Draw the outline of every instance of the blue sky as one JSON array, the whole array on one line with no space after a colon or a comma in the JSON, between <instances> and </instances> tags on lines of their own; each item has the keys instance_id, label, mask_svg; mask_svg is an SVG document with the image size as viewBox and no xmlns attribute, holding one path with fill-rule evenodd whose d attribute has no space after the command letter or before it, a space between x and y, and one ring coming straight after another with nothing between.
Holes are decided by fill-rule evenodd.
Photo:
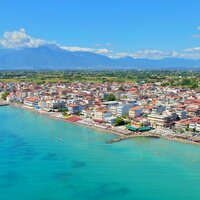
<instances>
[{"instance_id":1,"label":"blue sky","mask_svg":"<svg viewBox=\"0 0 200 200\"><path fill-rule=\"evenodd\" d=\"M185 1L177 0L0 0L0 38L3 37L4 32L8 31L12 32L17 31L21 28L25 29L27 35L34 38L39 38L48 41L53 41L67 47L78 47L96 49L108 49L107 54L118 55L129 55L137 57L148 57L150 52L152 58L156 54L161 57L169 56L186 57L196 58L200 57L200 29L198 30L200 23L200 0L189 0ZM193 53L192 55L188 54L189 51Z\"/></svg>"}]
</instances>

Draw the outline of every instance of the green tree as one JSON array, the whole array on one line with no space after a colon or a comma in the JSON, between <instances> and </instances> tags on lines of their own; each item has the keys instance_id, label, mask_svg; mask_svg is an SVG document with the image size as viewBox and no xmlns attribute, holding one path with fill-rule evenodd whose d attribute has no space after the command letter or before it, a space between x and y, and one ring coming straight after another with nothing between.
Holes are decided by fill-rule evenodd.
<instances>
[{"instance_id":1,"label":"green tree","mask_svg":"<svg viewBox=\"0 0 200 200\"><path fill-rule=\"evenodd\" d=\"M112 93L110 94L108 94L105 98L105 100L110 101L115 101L116 100L116 96Z\"/></svg>"},{"instance_id":2,"label":"green tree","mask_svg":"<svg viewBox=\"0 0 200 200\"><path fill-rule=\"evenodd\" d=\"M1 96L2 99L5 100L6 100L6 99L9 94L9 92L4 92Z\"/></svg>"},{"instance_id":3,"label":"green tree","mask_svg":"<svg viewBox=\"0 0 200 200\"><path fill-rule=\"evenodd\" d=\"M68 108L60 108L59 107L58 112L61 112L63 116L67 116L68 114L68 110L69 112Z\"/></svg>"},{"instance_id":4,"label":"green tree","mask_svg":"<svg viewBox=\"0 0 200 200\"><path fill-rule=\"evenodd\" d=\"M187 131L189 131L189 125L186 125L188 126L184 129Z\"/></svg>"},{"instance_id":5,"label":"green tree","mask_svg":"<svg viewBox=\"0 0 200 200\"><path fill-rule=\"evenodd\" d=\"M125 114L121 116L122 118L127 119L128 119L128 114Z\"/></svg>"},{"instance_id":6,"label":"green tree","mask_svg":"<svg viewBox=\"0 0 200 200\"><path fill-rule=\"evenodd\" d=\"M127 123L120 117L116 117L115 122L115 126L119 126L124 125Z\"/></svg>"}]
</instances>

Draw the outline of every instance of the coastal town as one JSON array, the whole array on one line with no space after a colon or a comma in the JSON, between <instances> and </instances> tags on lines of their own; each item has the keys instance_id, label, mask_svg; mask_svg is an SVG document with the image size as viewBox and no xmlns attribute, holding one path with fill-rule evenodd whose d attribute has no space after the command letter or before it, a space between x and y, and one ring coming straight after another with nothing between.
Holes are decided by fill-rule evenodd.
<instances>
[{"instance_id":1,"label":"coastal town","mask_svg":"<svg viewBox=\"0 0 200 200\"><path fill-rule=\"evenodd\" d=\"M107 82L103 83L93 82L78 82L64 83L60 82L54 83L46 83L40 84L29 82L16 82L0 83L0 91L2 99L1 105L8 105L28 109L48 116L66 121L80 124L113 132L121 136L119 140L124 138L145 136L156 137L162 137L168 139L198 143L200 142L200 91L193 89L188 89L177 87L163 86L159 83L129 83Z\"/></svg>"}]
</instances>

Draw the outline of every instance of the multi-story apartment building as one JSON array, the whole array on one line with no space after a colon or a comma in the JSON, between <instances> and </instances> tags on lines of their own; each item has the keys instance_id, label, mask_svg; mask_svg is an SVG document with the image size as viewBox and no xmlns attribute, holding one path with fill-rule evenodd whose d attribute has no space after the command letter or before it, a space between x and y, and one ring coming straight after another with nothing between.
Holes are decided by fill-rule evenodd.
<instances>
[{"instance_id":1,"label":"multi-story apartment building","mask_svg":"<svg viewBox=\"0 0 200 200\"><path fill-rule=\"evenodd\" d=\"M105 122L107 118L113 117L112 116L111 110L110 112L107 108L101 107L97 108L94 112L94 118L93 116L94 120L102 122Z\"/></svg>"},{"instance_id":2,"label":"multi-story apartment building","mask_svg":"<svg viewBox=\"0 0 200 200\"><path fill-rule=\"evenodd\" d=\"M38 101L39 103L40 98L36 97L27 97L26 99L25 97L24 104L24 105L30 107L34 107L38 106Z\"/></svg>"},{"instance_id":3,"label":"multi-story apartment building","mask_svg":"<svg viewBox=\"0 0 200 200\"><path fill-rule=\"evenodd\" d=\"M130 118L134 118L139 117L142 113L143 111L141 107L140 106L136 106L129 109L129 116Z\"/></svg>"},{"instance_id":4,"label":"multi-story apartment building","mask_svg":"<svg viewBox=\"0 0 200 200\"><path fill-rule=\"evenodd\" d=\"M80 105L74 104L70 104L68 105L67 106L67 107L69 111L70 114L77 114L81 112L82 111L82 107Z\"/></svg>"},{"instance_id":5,"label":"multi-story apartment building","mask_svg":"<svg viewBox=\"0 0 200 200\"><path fill-rule=\"evenodd\" d=\"M152 127L159 127L157 126L164 127L168 127L172 125L172 123L169 116L154 114L150 114L149 116L148 114L148 119Z\"/></svg>"}]
</instances>

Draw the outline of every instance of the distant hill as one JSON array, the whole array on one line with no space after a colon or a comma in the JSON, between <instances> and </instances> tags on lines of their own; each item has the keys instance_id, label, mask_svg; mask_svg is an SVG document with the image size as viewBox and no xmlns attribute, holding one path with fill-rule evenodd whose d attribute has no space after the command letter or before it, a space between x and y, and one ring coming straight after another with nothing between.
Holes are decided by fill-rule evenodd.
<instances>
[{"instance_id":1,"label":"distant hill","mask_svg":"<svg viewBox=\"0 0 200 200\"><path fill-rule=\"evenodd\" d=\"M98 69L96 70L105 69L153 69L200 69L200 60L185 59L177 58L167 58L159 60L147 59L136 59L131 57L127 57L115 59L102 55L96 53L86 52L78 52L80 51L73 52L64 50L55 45L47 45L34 48L12 49L0 49L0 70L13 69L29 69L33 70L52 69Z\"/></svg>"}]
</instances>

